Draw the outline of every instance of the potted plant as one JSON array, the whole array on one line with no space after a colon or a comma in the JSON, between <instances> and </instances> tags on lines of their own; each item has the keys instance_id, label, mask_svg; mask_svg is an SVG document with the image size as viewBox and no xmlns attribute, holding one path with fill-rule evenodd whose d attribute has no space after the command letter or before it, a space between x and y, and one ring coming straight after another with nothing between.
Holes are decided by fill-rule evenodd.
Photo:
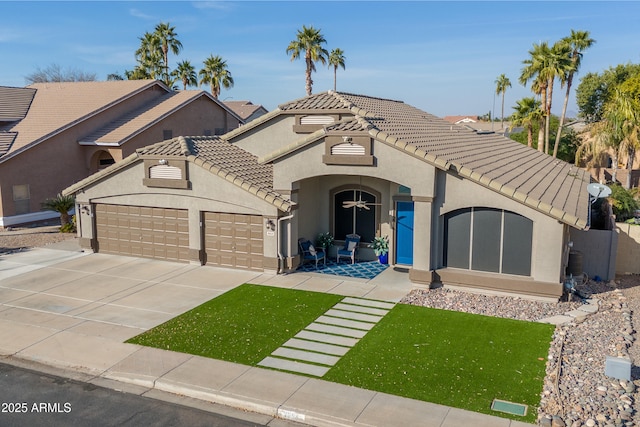
<instances>
[{"instance_id":1,"label":"potted plant","mask_svg":"<svg viewBox=\"0 0 640 427\"><path fill-rule=\"evenodd\" d=\"M382 236L378 237L375 237L373 243L369 246L373 249L381 264L388 264L388 257L389 245L388 236Z\"/></svg>"},{"instance_id":2,"label":"potted plant","mask_svg":"<svg viewBox=\"0 0 640 427\"><path fill-rule=\"evenodd\" d=\"M327 251L334 241L334 237L328 232L324 233L320 233L317 237L316 242L316 246L319 247L323 248L324 252L327 253Z\"/></svg>"}]
</instances>

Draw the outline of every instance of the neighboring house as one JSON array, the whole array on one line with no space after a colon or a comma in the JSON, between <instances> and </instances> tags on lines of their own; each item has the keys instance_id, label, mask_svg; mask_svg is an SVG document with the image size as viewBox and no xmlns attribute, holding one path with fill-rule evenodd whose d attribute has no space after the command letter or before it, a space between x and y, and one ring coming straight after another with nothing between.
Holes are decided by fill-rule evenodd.
<instances>
[{"instance_id":1,"label":"neighboring house","mask_svg":"<svg viewBox=\"0 0 640 427\"><path fill-rule=\"evenodd\" d=\"M269 112L261 105L255 105L249 101L224 101L225 105L235 113L246 123L247 123Z\"/></svg>"},{"instance_id":2,"label":"neighboring house","mask_svg":"<svg viewBox=\"0 0 640 427\"><path fill-rule=\"evenodd\" d=\"M450 123L464 126L471 130L478 132L494 132L500 134L504 134L508 136L511 133L522 131L517 129L512 131L509 129L512 124L508 121L504 121L503 124L499 121L483 121L478 118L478 116L445 116L443 119Z\"/></svg>"},{"instance_id":3,"label":"neighboring house","mask_svg":"<svg viewBox=\"0 0 640 427\"><path fill-rule=\"evenodd\" d=\"M483 134L452 124L402 102L330 91L282 104L277 109L221 137L179 137L140 149L119 163L67 188L64 193L76 195L81 246L96 251L279 273L295 269L299 261L297 243L300 237L314 239L319 233L331 231L338 245L352 231L362 236L359 253L360 259L375 259L367 244L381 234L390 237L390 262L408 270L411 281L424 284L436 282L551 298L560 297L569 248L569 229L588 230L589 201L586 186L590 181L588 172L493 133ZM369 208L344 208L342 202L363 199Z\"/></svg>"},{"instance_id":4,"label":"neighboring house","mask_svg":"<svg viewBox=\"0 0 640 427\"><path fill-rule=\"evenodd\" d=\"M57 213L41 211L41 203L46 199L54 197L66 187L124 158L144 146L179 135L211 135L222 134L238 127L243 121L223 104L204 91L171 91L163 83L153 80L133 80L129 81L50 83L35 84L25 88L0 88L0 228L58 217Z\"/></svg>"}]
</instances>

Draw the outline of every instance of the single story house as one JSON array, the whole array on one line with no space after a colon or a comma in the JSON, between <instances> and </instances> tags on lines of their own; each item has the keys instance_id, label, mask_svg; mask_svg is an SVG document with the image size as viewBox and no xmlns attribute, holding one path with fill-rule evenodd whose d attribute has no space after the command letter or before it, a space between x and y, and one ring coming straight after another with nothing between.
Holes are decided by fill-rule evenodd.
<instances>
[{"instance_id":1,"label":"single story house","mask_svg":"<svg viewBox=\"0 0 640 427\"><path fill-rule=\"evenodd\" d=\"M563 279L569 251L569 229L588 230L589 197L586 186L590 181L588 172L493 133L481 134L451 123L399 101L331 91L292 101L222 136L178 137L139 149L118 163L67 188L63 193L76 195L80 241L84 248L105 252L259 271L285 272L295 269L299 262L297 241L302 237L313 239L320 233L332 232L338 245L352 232L361 236L359 258L375 259L367 244L377 236L388 236L390 243L390 263L407 269L411 280L421 284L441 283L557 299L563 292ZM354 207L344 208L344 201L363 200Z\"/></svg>"},{"instance_id":2,"label":"single story house","mask_svg":"<svg viewBox=\"0 0 640 427\"><path fill-rule=\"evenodd\" d=\"M41 210L41 203L48 198L53 198L66 187L124 158L144 146L179 135L209 135L224 134L245 122L223 104L204 91L173 91L158 80L133 80L128 81L41 83L22 88L0 87L0 228L44 220L57 217L57 213Z\"/></svg>"}]
</instances>

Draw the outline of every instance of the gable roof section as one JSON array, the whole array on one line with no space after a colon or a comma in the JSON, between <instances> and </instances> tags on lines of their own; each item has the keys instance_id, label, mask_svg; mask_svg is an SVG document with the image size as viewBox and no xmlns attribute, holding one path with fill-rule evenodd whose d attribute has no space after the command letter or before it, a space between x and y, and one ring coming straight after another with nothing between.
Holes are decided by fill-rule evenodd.
<instances>
[{"instance_id":1,"label":"gable roof section","mask_svg":"<svg viewBox=\"0 0 640 427\"><path fill-rule=\"evenodd\" d=\"M118 171L141 158L149 156L178 157L183 157L187 160L224 179L263 200L286 212L290 211L293 203L272 189L273 183L273 168L271 164L258 164L256 156L216 136L204 137L185 137L181 136L139 149L135 153L123 160L65 189L62 194L71 194Z\"/></svg>"},{"instance_id":2,"label":"gable roof section","mask_svg":"<svg viewBox=\"0 0 640 427\"><path fill-rule=\"evenodd\" d=\"M268 111L261 105L256 105L249 101L225 101L224 103L227 107L233 111L240 117L244 120L248 118L257 111L261 109L266 113Z\"/></svg>"},{"instance_id":3,"label":"gable roof section","mask_svg":"<svg viewBox=\"0 0 640 427\"><path fill-rule=\"evenodd\" d=\"M0 86L0 122L11 122L23 119L26 115L30 105L33 100L36 90L32 88L23 88Z\"/></svg>"},{"instance_id":4,"label":"gable roof section","mask_svg":"<svg viewBox=\"0 0 640 427\"><path fill-rule=\"evenodd\" d=\"M113 145L121 145L145 130L149 128L186 105L202 97L207 98L235 116L240 120L235 114L219 102L215 102L214 98L206 92L196 90L192 91L169 92L131 112L120 117L102 128L83 138L79 141L82 144Z\"/></svg>"},{"instance_id":5,"label":"gable roof section","mask_svg":"<svg viewBox=\"0 0 640 427\"><path fill-rule=\"evenodd\" d=\"M0 163L9 156L28 148L130 97L155 85L163 91L169 91L164 84L155 80L123 80L125 81L44 83L34 84L27 88L35 89L35 95L26 115L22 120L3 130L18 133L9 151L0 159Z\"/></svg>"},{"instance_id":6,"label":"gable roof section","mask_svg":"<svg viewBox=\"0 0 640 427\"><path fill-rule=\"evenodd\" d=\"M378 140L402 150L413 156L444 170L450 171L471 180L569 225L582 229L588 228L587 219L589 206L586 186L590 181L590 175L584 170L494 133L481 134L462 126L453 124L402 102L359 95L330 91L280 105L279 110L288 113L335 110L347 110L354 114L361 127ZM317 139L317 131L286 148L295 150L308 143L312 134ZM260 161L270 161L287 154L284 149L264 157Z\"/></svg>"}]
</instances>

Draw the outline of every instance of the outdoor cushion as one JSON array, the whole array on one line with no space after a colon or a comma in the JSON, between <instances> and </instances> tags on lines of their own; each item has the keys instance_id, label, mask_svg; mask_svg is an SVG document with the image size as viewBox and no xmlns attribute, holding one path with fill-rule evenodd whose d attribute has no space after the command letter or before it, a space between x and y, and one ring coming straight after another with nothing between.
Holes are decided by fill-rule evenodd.
<instances>
[{"instance_id":1,"label":"outdoor cushion","mask_svg":"<svg viewBox=\"0 0 640 427\"><path fill-rule=\"evenodd\" d=\"M318 253L317 252L313 245L311 244L310 243L308 250L311 255L314 256Z\"/></svg>"},{"instance_id":2,"label":"outdoor cushion","mask_svg":"<svg viewBox=\"0 0 640 427\"><path fill-rule=\"evenodd\" d=\"M354 250L354 249L358 243L359 242L353 241L349 241L347 246L346 250L350 252Z\"/></svg>"}]
</instances>

